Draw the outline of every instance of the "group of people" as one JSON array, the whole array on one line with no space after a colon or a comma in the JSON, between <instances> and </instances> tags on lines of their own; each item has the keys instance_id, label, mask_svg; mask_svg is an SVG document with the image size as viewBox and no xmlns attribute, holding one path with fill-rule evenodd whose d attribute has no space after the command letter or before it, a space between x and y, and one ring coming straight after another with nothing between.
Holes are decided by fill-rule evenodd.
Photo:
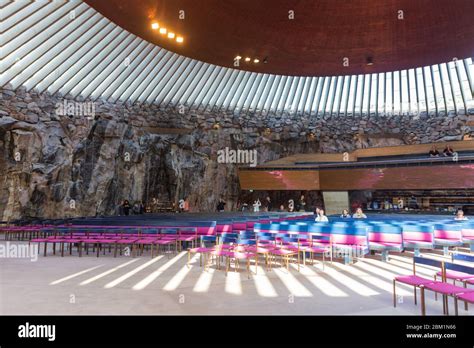
<instances>
[{"instance_id":1,"label":"group of people","mask_svg":"<svg viewBox=\"0 0 474 348\"><path fill-rule=\"evenodd\" d=\"M420 207L416 197L413 195L406 199L402 197L397 197L392 200L388 199L388 198L380 202L376 200L372 201L367 204L368 209L379 210L387 210L391 209L398 210L406 209L404 210L413 209L419 209Z\"/></svg>"},{"instance_id":2,"label":"group of people","mask_svg":"<svg viewBox=\"0 0 474 348\"><path fill-rule=\"evenodd\" d=\"M363 212L362 208L358 207L353 215L351 215L347 209L344 209L341 214L340 217L346 219L352 219L350 218L357 219L364 219L368 217L363 213ZM314 214L316 215L315 222L329 222L329 218L325 215L325 211L318 207L315 210Z\"/></svg>"},{"instance_id":3,"label":"group of people","mask_svg":"<svg viewBox=\"0 0 474 348\"><path fill-rule=\"evenodd\" d=\"M145 212L145 207L142 201L136 201L133 205L127 200L123 200L120 204L118 208L119 210L118 215L121 216L128 216L132 214L135 215L144 214Z\"/></svg>"},{"instance_id":4,"label":"group of people","mask_svg":"<svg viewBox=\"0 0 474 348\"><path fill-rule=\"evenodd\" d=\"M263 211L272 211L273 207L272 201L271 200L269 196L268 196L263 200L263 204L258 197L256 200L255 200L250 204L249 204L245 202L241 204L238 204L238 210L243 212L248 211L259 212L262 206ZM223 211L223 205L222 206L222 202L225 206L225 202L224 202L220 200L218 204L218 209L216 210L221 211ZM219 210L219 206L220 208L221 206L222 210Z\"/></svg>"},{"instance_id":5,"label":"group of people","mask_svg":"<svg viewBox=\"0 0 474 348\"><path fill-rule=\"evenodd\" d=\"M243 212L247 211L251 211L256 212L263 211L267 212L269 211L273 211L273 203L270 197L268 196L262 201L258 198L249 204L245 202L237 205L238 210ZM286 209L284 203L279 206L278 212L285 212L306 211L306 203L305 196L301 195L299 200L295 203L293 199L290 199ZM220 198L217 205L217 211L224 211L225 202Z\"/></svg>"},{"instance_id":6,"label":"group of people","mask_svg":"<svg viewBox=\"0 0 474 348\"><path fill-rule=\"evenodd\" d=\"M341 216L340 214L340 218L349 219L366 219L367 217L364 213L361 207L358 207L353 215L351 215L347 209L343 210ZM316 215L315 222L329 222L328 218L325 214L324 210L318 207L317 207L314 214ZM462 209L458 209L456 214L454 218L454 220L459 221L465 221L469 219L464 215L464 211Z\"/></svg>"},{"instance_id":7,"label":"group of people","mask_svg":"<svg viewBox=\"0 0 474 348\"><path fill-rule=\"evenodd\" d=\"M446 145L445 149L443 151L443 156L447 157L451 157L454 156L454 152L455 153L453 149L450 145ZM440 153L435 145L434 144L429 152L429 156L432 157L440 157Z\"/></svg>"}]
</instances>

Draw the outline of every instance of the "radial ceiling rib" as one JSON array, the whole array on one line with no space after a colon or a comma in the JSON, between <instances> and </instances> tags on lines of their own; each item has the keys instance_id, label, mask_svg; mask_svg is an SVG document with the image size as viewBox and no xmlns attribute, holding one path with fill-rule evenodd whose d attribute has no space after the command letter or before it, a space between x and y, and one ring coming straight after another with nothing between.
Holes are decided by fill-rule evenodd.
<instances>
[{"instance_id":1,"label":"radial ceiling rib","mask_svg":"<svg viewBox=\"0 0 474 348\"><path fill-rule=\"evenodd\" d=\"M28 0L12 1L0 0L0 10L2 42L0 86L23 87L49 93L78 97L135 103L153 103L161 107L173 107L186 104L189 108L224 110L238 114L242 112L264 115L269 112L324 116L329 114L346 115L373 113L377 116L386 112L420 111L434 113L441 111L463 111L474 107L473 98L473 67L471 58L449 63L379 74L315 77L275 75L257 73L214 65L188 58L155 45L126 31L80 0Z\"/></svg>"}]
</instances>

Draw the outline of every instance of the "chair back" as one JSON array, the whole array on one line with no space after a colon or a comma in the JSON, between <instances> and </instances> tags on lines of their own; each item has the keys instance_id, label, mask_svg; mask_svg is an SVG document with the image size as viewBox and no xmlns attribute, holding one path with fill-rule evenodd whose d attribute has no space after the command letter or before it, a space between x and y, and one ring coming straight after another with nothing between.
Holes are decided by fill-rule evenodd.
<instances>
[{"instance_id":1,"label":"chair back","mask_svg":"<svg viewBox=\"0 0 474 348\"><path fill-rule=\"evenodd\" d=\"M462 261L473 262L474 264L474 255L455 252L451 254L451 259L453 263L455 260Z\"/></svg>"},{"instance_id":2,"label":"chair back","mask_svg":"<svg viewBox=\"0 0 474 348\"><path fill-rule=\"evenodd\" d=\"M415 256L414 258L413 256L413 274L416 275L416 266L417 264L422 265L438 268L442 271L442 281L444 282L446 281L446 277L445 266L444 267L445 262L429 258L419 256Z\"/></svg>"}]
</instances>

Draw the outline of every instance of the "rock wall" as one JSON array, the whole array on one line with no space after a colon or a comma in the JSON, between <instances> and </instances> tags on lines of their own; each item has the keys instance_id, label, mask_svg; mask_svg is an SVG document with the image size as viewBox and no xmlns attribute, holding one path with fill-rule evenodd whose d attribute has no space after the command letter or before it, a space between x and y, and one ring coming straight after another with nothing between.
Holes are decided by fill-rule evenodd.
<instances>
[{"instance_id":1,"label":"rock wall","mask_svg":"<svg viewBox=\"0 0 474 348\"><path fill-rule=\"evenodd\" d=\"M306 115L295 115L254 111L235 112L226 110L194 110L185 105L170 108L156 105L112 103L102 100L92 101L22 89L13 90L7 86L0 90L0 221L28 217L40 217L53 218L115 214L120 200L149 202L154 198L163 201L177 202L180 198L187 197L192 211L214 211L217 199L222 196L227 202L227 209L235 209L240 193L236 163L220 163L217 152L226 148L237 150L257 150L258 164L297 153L352 151L362 147L420 143L461 139L473 130L467 126L469 115L400 115L375 118L375 115L358 115L346 117L327 115L323 118Z\"/></svg>"}]
</instances>

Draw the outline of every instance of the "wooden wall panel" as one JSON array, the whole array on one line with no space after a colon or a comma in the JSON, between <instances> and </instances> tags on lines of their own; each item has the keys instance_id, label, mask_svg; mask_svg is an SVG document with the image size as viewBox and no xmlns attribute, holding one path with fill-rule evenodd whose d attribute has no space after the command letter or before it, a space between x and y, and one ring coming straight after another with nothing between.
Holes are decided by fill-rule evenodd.
<instances>
[{"instance_id":1,"label":"wooden wall panel","mask_svg":"<svg viewBox=\"0 0 474 348\"><path fill-rule=\"evenodd\" d=\"M356 190L403 189L444 189L467 188L474 188L474 164L456 164L454 165L428 166L405 167L383 168L348 169L330 170L320 170L321 190Z\"/></svg>"},{"instance_id":2,"label":"wooden wall panel","mask_svg":"<svg viewBox=\"0 0 474 348\"><path fill-rule=\"evenodd\" d=\"M276 170L272 171L258 170L250 170L240 169L239 174L241 189L266 190L327 190L331 191L346 190L373 190L392 189L396 190L431 189L453 189L474 188L474 164L465 163L449 165L379 168L341 169L321 170Z\"/></svg>"},{"instance_id":3,"label":"wooden wall panel","mask_svg":"<svg viewBox=\"0 0 474 348\"><path fill-rule=\"evenodd\" d=\"M241 189L246 190L320 190L319 175L319 171L315 170L305 170L301 171L293 170L278 170L272 171L250 170L239 170L239 176Z\"/></svg>"}]
</instances>

